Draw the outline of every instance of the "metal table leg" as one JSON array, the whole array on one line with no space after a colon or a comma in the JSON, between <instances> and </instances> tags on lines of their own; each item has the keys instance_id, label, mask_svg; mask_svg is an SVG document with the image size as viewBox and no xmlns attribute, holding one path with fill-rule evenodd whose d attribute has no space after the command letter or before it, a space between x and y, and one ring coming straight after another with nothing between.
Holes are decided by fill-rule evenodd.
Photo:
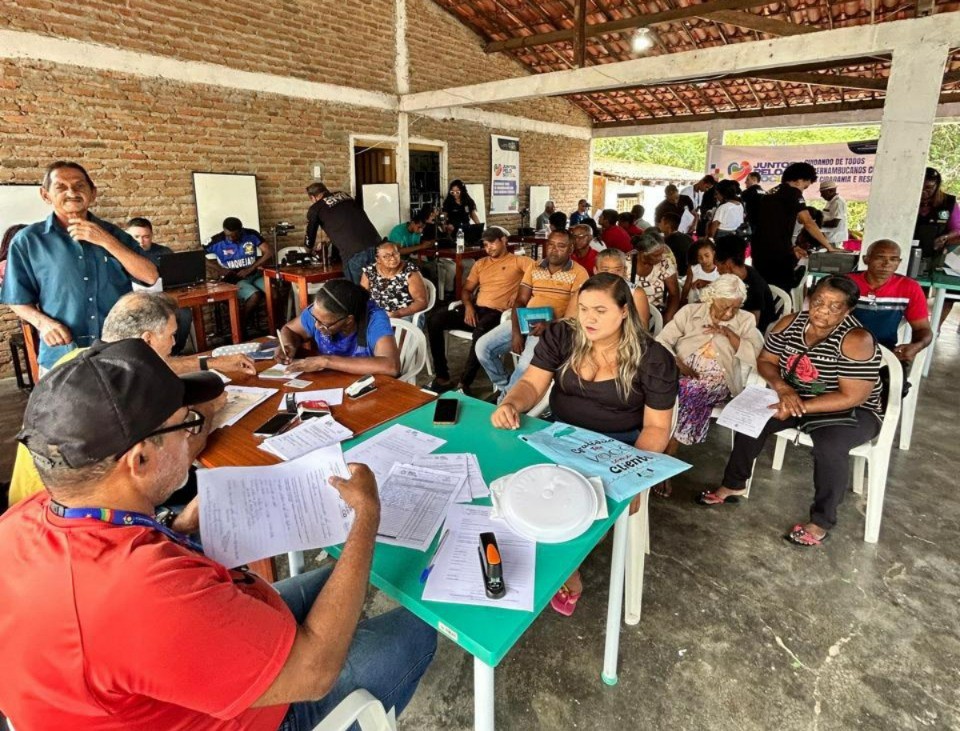
<instances>
[{"instance_id":1,"label":"metal table leg","mask_svg":"<svg viewBox=\"0 0 960 731\"><path fill-rule=\"evenodd\" d=\"M475 731L494 731L495 725L494 668L475 657L474 662L474 691Z\"/></svg>"},{"instance_id":2,"label":"metal table leg","mask_svg":"<svg viewBox=\"0 0 960 731\"><path fill-rule=\"evenodd\" d=\"M946 289L935 288L934 306L931 321L931 325L934 333L933 339L927 349L927 356L923 372L924 377L928 376L933 359L934 351L940 331L940 321L946 297Z\"/></svg>"},{"instance_id":3,"label":"metal table leg","mask_svg":"<svg viewBox=\"0 0 960 731\"><path fill-rule=\"evenodd\" d=\"M624 594L625 564L628 528L629 510L625 509L617 519L614 526L613 547L608 604L606 638L602 678L607 685L614 685L618 682L617 671L621 618Z\"/></svg>"}]
</instances>

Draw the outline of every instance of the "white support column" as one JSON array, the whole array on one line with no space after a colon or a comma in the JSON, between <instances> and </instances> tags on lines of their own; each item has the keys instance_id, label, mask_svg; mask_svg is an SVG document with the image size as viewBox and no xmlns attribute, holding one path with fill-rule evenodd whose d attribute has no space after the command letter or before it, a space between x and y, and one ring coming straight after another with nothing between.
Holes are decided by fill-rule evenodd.
<instances>
[{"instance_id":1,"label":"white support column","mask_svg":"<svg viewBox=\"0 0 960 731\"><path fill-rule=\"evenodd\" d=\"M705 163L705 172L709 173L709 165L711 156L711 149L716 146L723 146L725 127L723 120L715 120L707 123L706 127L707 139L707 159Z\"/></svg>"},{"instance_id":2,"label":"white support column","mask_svg":"<svg viewBox=\"0 0 960 731\"><path fill-rule=\"evenodd\" d=\"M397 118L396 172L399 191L399 201L401 222L409 220L410 212L409 118L407 113L399 112ZM395 69L397 93L401 96L409 93L409 56L407 42L407 19L406 0L395 0Z\"/></svg>"},{"instance_id":3,"label":"white support column","mask_svg":"<svg viewBox=\"0 0 960 731\"><path fill-rule=\"evenodd\" d=\"M881 131L867 211L864 240L868 243L884 237L899 243L904 251L900 272L904 272L908 262L908 251L915 227L917 209L937 110L942 78L950 47L946 42L900 47L894 52L881 125Z\"/></svg>"}]
</instances>

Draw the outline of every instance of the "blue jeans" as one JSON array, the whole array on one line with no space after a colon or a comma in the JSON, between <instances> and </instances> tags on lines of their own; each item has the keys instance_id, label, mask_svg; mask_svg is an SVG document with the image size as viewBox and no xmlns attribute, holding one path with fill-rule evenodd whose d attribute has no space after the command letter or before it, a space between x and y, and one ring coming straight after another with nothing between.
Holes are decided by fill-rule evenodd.
<instances>
[{"instance_id":1,"label":"blue jeans","mask_svg":"<svg viewBox=\"0 0 960 731\"><path fill-rule=\"evenodd\" d=\"M503 356L510 351L512 338L512 323L508 321L498 325L486 333L477 340L475 350L477 358L487 374L492 384L501 392L506 392L508 385L508 376L503 363Z\"/></svg>"},{"instance_id":2,"label":"blue jeans","mask_svg":"<svg viewBox=\"0 0 960 731\"><path fill-rule=\"evenodd\" d=\"M505 390L500 399L512 389L521 378L531 363L536 345L539 341L538 337L528 335L526 338L524 349L519 358Z\"/></svg>"},{"instance_id":3,"label":"blue jeans","mask_svg":"<svg viewBox=\"0 0 960 731\"><path fill-rule=\"evenodd\" d=\"M310 731L344 699L354 690L365 689L378 699L388 711L394 707L398 715L410 701L436 650L436 631L403 608L399 608L378 616L363 620L358 625L343 668L333 689L321 700L293 703L278 731ZM332 568L321 568L281 581L274 585L298 622L302 623L330 575Z\"/></svg>"},{"instance_id":4,"label":"blue jeans","mask_svg":"<svg viewBox=\"0 0 960 731\"><path fill-rule=\"evenodd\" d=\"M343 263L344 276L355 284L359 284L361 280L362 272L363 267L375 262L376 247L370 247L355 254Z\"/></svg>"}]
</instances>

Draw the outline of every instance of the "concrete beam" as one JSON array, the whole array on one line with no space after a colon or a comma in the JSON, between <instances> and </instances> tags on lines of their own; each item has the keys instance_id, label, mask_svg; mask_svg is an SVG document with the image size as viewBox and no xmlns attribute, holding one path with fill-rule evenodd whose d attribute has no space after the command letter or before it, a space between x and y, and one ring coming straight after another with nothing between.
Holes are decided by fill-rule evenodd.
<instances>
[{"instance_id":1,"label":"concrete beam","mask_svg":"<svg viewBox=\"0 0 960 731\"><path fill-rule=\"evenodd\" d=\"M475 123L494 129L516 132L527 132L589 141L593 136L591 127L585 127L540 121L518 116L465 107L451 107L443 109L433 109L415 113L419 116L440 120L455 120Z\"/></svg>"},{"instance_id":2,"label":"concrete beam","mask_svg":"<svg viewBox=\"0 0 960 731\"><path fill-rule=\"evenodd\" d=\"M436 108L525 100L547 96L585 93L655 84L661 85L734 74L743 75L772 70L783 70L800 65L824 62L837 62L864 56L888 54L899 48L909 49L928 44L955 43L960 36L960 12L947 12L924 18L907 19L868 26L852 26L800 36L742 43L541 74L407 95L400 102L402 110L412 112Z\"/></svg>"},{"instance_id":3,"label":"concrete beam","mask_svg":"<svg viewBox=\"0 0 960 731\"><path fill-rule=\"evenodd\" d=\"M756 77L760 79L769 79L801 84L809 84L821 86L872 91L885 91L887 86L887 78L860 77L844 75L797 72L759 72Z\"/></svg>"}]
</instances>

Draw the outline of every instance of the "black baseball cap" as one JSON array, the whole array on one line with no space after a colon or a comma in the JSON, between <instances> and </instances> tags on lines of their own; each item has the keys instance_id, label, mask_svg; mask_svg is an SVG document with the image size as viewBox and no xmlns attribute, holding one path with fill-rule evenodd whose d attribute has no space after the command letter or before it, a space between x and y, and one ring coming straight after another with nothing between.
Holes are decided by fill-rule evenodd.
<instances>
[{"instance_id":1,"label":"black baseball cap","mask_svg":"<svg viewBox=\"0 0 960 731\"><path fill-rule=\"evenodd\" d=\"M37 459L46 464L77 469L94 464L109 457L122 455L157 429L181 407L212 400L223 392L224 384L216 373L200 373L178 376L146 342L138 337L109 343L98 341L72 360L54 368L40 380L32 392L25 411L23 426L17 437Z\"/></svg>"}]
</instances>

